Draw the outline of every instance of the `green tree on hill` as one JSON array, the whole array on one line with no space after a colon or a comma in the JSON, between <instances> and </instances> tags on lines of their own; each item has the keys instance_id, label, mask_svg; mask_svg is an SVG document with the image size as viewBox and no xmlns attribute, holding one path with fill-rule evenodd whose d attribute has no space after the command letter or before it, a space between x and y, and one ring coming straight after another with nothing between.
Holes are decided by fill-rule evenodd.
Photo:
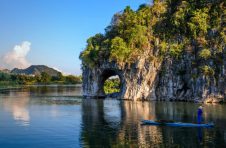
<instances>
[{"instance_id":1,"label":"green tree on hill","mask_svg":"<svg viewBox=\"0 0 226 148\"><path fill-rule=\"evenodd\" d=\"M189 52L189 56L193 56L192 63L196 63L196 68L202 67L199 74L216 73L219 68L219 64L222 64L222 54L224 53L226 38L225 18L226 14L226 5L225 0L215 0L217 1L203 0L198 1L190 0L154 0L154 4L152 6L148 5L142 5L135 11L128 7L127 7L121 12L114 15L110 24L106 29L104 34L97 34L87 40L87 45L83 52L81 52L80 56L83 66L92 68L99 65L104 61L112 62L113 61L120 65L130 65L135 62L141 57L150 57L146 59L157 59L158 62L162 62L167 58L171 58L178 62L182 56ZM211 67L207 68L203 64L209 65L210 62L216 64Z\"/></svg>"},{"instance_id":2,"label":"green tree on hill","mask_svg":"<svg viewBox=\"0 0 226 148\"><path fill-rule=\"evenodd\" d=\"M66 83L71 84L78 84L82 82L82 77L80 76L77 77L72 75L68 75L70 76L66 76L65 79Z\"/></svg>"},{"instance_id":3,"label":"green tree on hill","mask_svg":"<svg viewBox=\"0 0 226 148\"><path fill-rule=\"evenodd\" d=\"M11 78L9 74L5 73L1 73L0 71L0 81L7 81L11 79L9 78Z\"/></svg>"},{"instance_id":4,"label":"green tree on hill","mask_svg":"<svg viewBox=\"0 0 226 148\"><path fill-rule=\"evenodd\" d=\"M40 82L42 83L47 84L51 81L51 76L45 72L43 72L42 71L41 76Z\"/></svg>"}]
</instances>

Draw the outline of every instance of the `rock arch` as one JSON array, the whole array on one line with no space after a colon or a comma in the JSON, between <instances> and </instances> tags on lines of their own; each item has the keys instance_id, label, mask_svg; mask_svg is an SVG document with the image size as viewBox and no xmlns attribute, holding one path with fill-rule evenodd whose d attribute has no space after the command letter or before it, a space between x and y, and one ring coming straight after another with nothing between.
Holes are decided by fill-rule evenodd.
<instances>
[{"instance_id":1,"label":"rock arch","mask_svg":"<svg viewBox=\"0 0 226 148\"><path fill-rule=\"evenodd\" d=\"M97 66L93 68L92 68L85 66L82 67L83 75L83 96L87 98L91 97L92 98L102 98L106 97L106 96L103 90L104 81L110 77L115 75L119 75L121 85L120 86L120 92L109 97L111 97L121 99L138 100L151 99L155 99L155 87L154 87L157 74L157 68L153 64L148 61L144 59L140 60L135 64L128 66L124 65L124 67L121 67L117 64L113 62L104 62ZM147 67L144 67L144 63L145 65Z\"/></svg>"},{"instance_id":2,"label":"rock arch","mask_svg":"<svg viewBox=\"0 0 226 148\"><path fill-rule=\"evenodd\" d=\"M172 100L203 101L210 96L211 97L221 101L225 99L226 89L226 84L225 86L226 78L225 65L222 66L223 71L219 76L219 80L218 84L214 78L209 79L211 83L208 83L208 79L202 75L198 76L195 80L192 77L194 72L192 68L192 62L188 59L174 60L170 58L166 59L162 62L155 62L155 60L150 60L150 58L144 58L144 57L130 65L126 64L122 66L113 62L106 61L99 64L92 68L83 65L82 69L83 73L83 95L86 97L96 97L100 98L106 96L103 91L103 82L109 77L113 75L119 75L122 84L120 93L113 97L121 99L138 100ZM181 73L181 70L185 71L187 73Z\"/></svg>"},{"instance_id":3,"label":"rock arch","mask_svg":"<svg viewBox=\"0 0 226 148\"><path fill-rule=\"evenodd\" d=\"M122 85L125 83L122 83L123 79L124 79L123 76L122 72L115 69L104 69L101 75L100 74L99 82L98 87L99 85L99 94L101 94L103 96L116 97L116 99L119 95L120 97L124 86ZM120 91L119 93L115 93L107 95L105 94L104 89L104 84L107 79L113 76L118 76L120 80Z\"/></svg>"},{"instance_id":4,"label":"rock arch","mask_svg":"<svg viewBox=\"0 0 226 148\"><path fill-rule=\"evenodd\" d=\"M119 93L111 94L110 98L111 97L118 98L122 98L126 87L125 78L123 72L113 65L109 64L110 65L102 65L101 67L95 68L83 67L83 96L85 97L104 98L107 96L104 91L104 83L109 77L114 76L118 76L120 80L120 91Z\"/></svg>"}]
</instances>

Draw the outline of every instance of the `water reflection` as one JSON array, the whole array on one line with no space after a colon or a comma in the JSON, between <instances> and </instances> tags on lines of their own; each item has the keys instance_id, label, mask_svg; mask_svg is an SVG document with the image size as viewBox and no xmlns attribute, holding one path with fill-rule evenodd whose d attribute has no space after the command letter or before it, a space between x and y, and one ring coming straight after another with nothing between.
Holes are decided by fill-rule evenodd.
<instances>
[{"instance_id":1,"label":"water reflection","mask_svg":"<svg viewBox=\"0 0 226 148\"><path fill-rule=\"evenodd\" d=\"M109 118L104 118L107 114L103 112L108 110L104 108L104 102L103 100L99 100L85 99L87 100L83 100L82 107L82 121L83 119L81 138L80 137L81 142L84 147L94 146L99 147L107 146L111 145L111 142L115 141L116 137L117 137L117 133L119 126L112 126L111 121L106 120ZM115 105L113 108L115 109ZM117 123L114 125L118 125Z\"/></svg>"},{"instance_id":2,"label":"water reflection","mask_svg":"<svg viewBox=\"0 0 226 148\"><path fill-rule=\"evenodd\" d=\"M134 102L130 101L128 102L124 102L123 105L123 112L124 116L123 121L124 123L122 129L119 134L120 136L119 141L121 144L119 145L124 145L128 143L126 142L130 140L129 145L133 145L137 146L137 144L138 144L145 147L150 145L155 146L153 145L158 145L162 143L162 136L159 127L155 126L142 126L139 122L144 119L156 120L155 105L154 103L144 102ZM129 139L128 137L129 134Z\"/></svg>"},{"instance_id":3,"label":"water reflection","mask_svg":"<svg viewBox=\"0 0 226 148\"><path fill-rule=\"evenodd\" d=\"M198 104L177 102L142 102L124 101L108 99L106 100L82 99L75 97L79 88L73 87L60 87L36 87L27 89L15 90L11 90L7 92L0 93L0 147L25 147L33 148L34 147L86 147L218 147L226 147L226 115L226 105L205 105L203 114L204 116L204 122L214 122L216 126L210 129L194 128L182 128L159 126L143 126L139 123L142 119L159 120L161 119L182 122L196 122Z\"/></svg>"},{"instance_id":4,"label":"water reflection","mask_svg":"<svg viewBox=\"0 0 226 148\"><path fill-rule=\"evenodd\" d=\"M138 145L142 146L153 145L157 145L162 142L161 132L159 128L154 126L152 127L148 126L144 127L140 124L140 120L143 118L155 119L155 113L153 104L149 104L148 102L144 103L125 102L114 100L92 100L88 99L83 101L82 108L83 114L82 119L83 117L81 140L84 145L87 146L91 145L95 147L102 146L106 146L106 147L110 146L114 147L125 146L137 147Z\"/></svg>"},{"instance_id":5,"label":"water reflection","mask_svg":"<svg viewBox=\"0 0 226 148\"><path fill-rule=\"evenodd\" d=\"M7 96L7 97L11 96L15 96L16 94L14 93L18 93L25 92L30 94L30 96L35 96L39 97L46 96L53 97L66 96L82 96L81 86L77 85L36 85L38 86L34 85L36 86L26 86L22 88L12 89L4 90L0 90L0 97L3 96Z\"/></svg>"},{"instance_id":6,"label":"water reflection","mask_svg":"<svg viewBox=\"0 0 226 148\"><path fill-rule=\"evenodd\" d=\"M29 94L28 92L16 93L18 92L14 92L10 93L9 97L4 97L3 100L3 106L5 110L11 112L13 117L18 123L19 124L23 126L28 126L30 122L30 117L28 109L29 101Z\"/></svg>"},{"instance_id":7,"label":"water reflection","mask_svg":"<svg viewBox=\"0 0 226 148\"><path fill-rule=\"evenodd\" d=\"M70 87L65 86L63 87L44 87L16 89L11 89L6 91L0 92L0 147L3 148L19 148L17 147L26 148L35 148L39 147L46 148L54 147L55 148L76 147L80 147L79 138L80 134L81 114L81 101L78 97L74 97L78 89L77 87ZM58 96L54 96L59 92L62 92ZM70 91L68 96L65 95Z\"/></svg>"},{"instance_id":8,"label":"water reflection","mask_svg":"<svg viewBox=\"0 0 226 148\"><path fill-rule=\"evenodd\" d=\"M224 105L216 106L205 106L204 108L205 122L213 121L216 125L216 127L212 129L192 128L182 128L158 126L142 126L139 122L143 119L159 120L160 119L171 120L181 122L196 122L196 111L199 105L191 103L182 103L178 102L174 103L170 102L136 102L128 101L106 100L92 100L88 99L83 101L82 106L82 126L81 141L86 147L91 145L95 147L102 146L109 147L107 146L118 147L178 147L182 146L187 147L226 147L225 134L226 129L225 124L226 120L224 113L226 109Z\"/></svg>"},{"instance_id":9,"label":"water reflection","mask_svg":"<svg viewBox=\"0 0 226 148\"><path fill-rule=\"evenodd\" d=\"M0 105L2 105L5 111L9 112L12 114L13 118L16 122L16 124L23 126L28 126L30 123L30 117L29 108L30 104L47 104L52 105L51 114L54 116L58 116L59 114L57 109L55 109L57 104L59 105L63 105L67 104L70 105L74 104L78 104L82 101L79 99L74 99L73 96L77 95L77 96L81 95L81 88L73 85L69 86L63 86L54 85L50 86L33 86L17 89L13 89L5 90L0 92L0 98L2 103Z\"/></svg>"},{"instance_id":10,"label":"water reflection","mask_svg":"<svg viewBox=\"0 0 226 148\"><path fill-rule=\"evenodd\" d=\"M82 95L81 88L80 86L72 85L65 85L67 86L61 85L51 85L49 86L32 86L28 87L26 91L29 91L32 96L58 96L56 97L61 96L80 96Z\"/></svg>"},{"instance_id":11,"label":"water reflection","mask_svg":"<svg viewBox=\"0 0 226 148\"><path fill-rule=\"evenodd\" d=\"M112 101L104 100L103 103L104 108L103 109L104 117L105 121L109 124L109 126L113 128L117 128L117 127L121 121L122 120L121 117L122 119L120 108L120 102L118 101Z\"/></svg>"}]
</instances>

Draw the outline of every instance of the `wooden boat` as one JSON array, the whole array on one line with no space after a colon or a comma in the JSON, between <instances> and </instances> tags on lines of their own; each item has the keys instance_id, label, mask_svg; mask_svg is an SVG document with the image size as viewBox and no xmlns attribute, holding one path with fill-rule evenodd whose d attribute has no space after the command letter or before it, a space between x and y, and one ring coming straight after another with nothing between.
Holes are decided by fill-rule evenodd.
<instances>
[{"instance_id":1,"label":"wooden boat","mask_svg":"<svg viewBox=\"0 0 226 148\"><path fill-rule=\"evenodd\" d=\"M168 121L159 121L147 120L143 120L141 121L143 125L160 125L165 126L180 127L203 127L207 128L214 127L214 124L212 123L201 124L191 123L173 122L171 121L166 122Z\"/></svg>"}]
</instances>

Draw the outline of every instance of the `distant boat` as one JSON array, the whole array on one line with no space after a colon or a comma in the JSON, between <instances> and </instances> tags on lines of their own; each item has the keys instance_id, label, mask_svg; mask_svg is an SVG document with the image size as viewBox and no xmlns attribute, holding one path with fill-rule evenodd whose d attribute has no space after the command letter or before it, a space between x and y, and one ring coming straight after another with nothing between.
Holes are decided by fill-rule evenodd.
<instances>
[{"instance_id":1,"label":"distant boat","mask_svg":"<svg viewBox=\"0 0 226 148\"><path fill-rule=\"evenodd\" d=\"M164 126L179 127L203 127L207 128L214 127L214 124L212 123L201 124L191 123L173 122L171 121L163 121L159 120L161 121L146 120L143 120L141 121L143 125L160 125Z\"/></svg>"}]
</instances>

